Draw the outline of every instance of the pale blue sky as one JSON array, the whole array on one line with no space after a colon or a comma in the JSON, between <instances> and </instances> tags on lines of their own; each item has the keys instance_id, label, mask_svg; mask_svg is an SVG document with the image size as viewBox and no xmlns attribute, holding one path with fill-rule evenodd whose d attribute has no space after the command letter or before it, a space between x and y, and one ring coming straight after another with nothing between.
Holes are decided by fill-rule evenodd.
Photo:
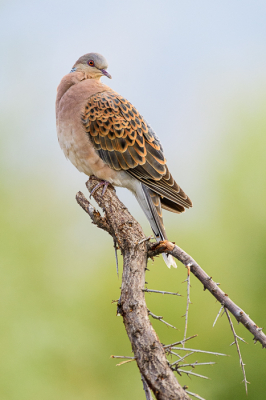
<instances>
[{"instance_id":1,"label":"pale blue sky","mask_svg":"<svg viewBox=\"0 0 266 400\"><path fill-rule=\"evenodd\" d=\"M4 169L18 171L25 176L32 173L32 168L46 172L45 179L60 182L67 176L70 193L81 188L85 179L64 157L57 143L55 127L54 105L57 85L64 74L69 71L78 57L92 51L101 52L109 62L109 71L113 77L112 81L104 79L106 83L132 102L152 125L162 141L170 167L177 181L192 198L204 180L203 174L207 154L214 153L219 157L218 140L226 124L231 107L236 107L238 101L254 105L266 88L266 1L160 1L156 0L118 1L40 1L2 1L0 30L1 40L1 63L0 67L1 105L3 122L1 131Z\"/></svg>"}]
</instances>

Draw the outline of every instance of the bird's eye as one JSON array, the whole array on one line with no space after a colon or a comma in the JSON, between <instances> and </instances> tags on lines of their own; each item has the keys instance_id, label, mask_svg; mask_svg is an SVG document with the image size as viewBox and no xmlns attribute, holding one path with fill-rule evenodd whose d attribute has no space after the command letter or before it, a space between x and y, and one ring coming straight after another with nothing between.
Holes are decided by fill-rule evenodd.
<instances>
[{"instance_id":1,"label":"bird's eye","mask_svg":"<svg viewBox=\"0 0 266 400\"><path fill-rule=\"evenodd\" d=\"M94 65L94 61L93 60L89 60L87 63L88 65L93 67Z\"/></svg>"}]
</instances>

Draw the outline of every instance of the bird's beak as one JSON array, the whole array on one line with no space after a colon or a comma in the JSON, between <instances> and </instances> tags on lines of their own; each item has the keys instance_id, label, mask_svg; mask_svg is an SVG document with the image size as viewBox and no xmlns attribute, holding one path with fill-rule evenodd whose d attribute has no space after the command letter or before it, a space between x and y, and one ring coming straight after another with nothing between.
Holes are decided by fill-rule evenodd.
<instances>
[{"instance_id":1,"label":"bird's beak","mask_svg":"<svg viewBox=\"0 0 266 400\"><path fill-rule=\"evenodd\" d=\"M102 74L106 76L110 79L112 79L112 77L106 70L102 69L101 70Z\"/></svg>"}]
</instances>

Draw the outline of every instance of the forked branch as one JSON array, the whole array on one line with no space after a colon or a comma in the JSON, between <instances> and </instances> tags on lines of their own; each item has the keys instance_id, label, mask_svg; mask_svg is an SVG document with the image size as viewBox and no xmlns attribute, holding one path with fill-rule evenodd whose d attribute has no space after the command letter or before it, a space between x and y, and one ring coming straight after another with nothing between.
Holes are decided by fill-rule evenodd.
<instances>
[{"instance_id":1,"label":"forked branch","mask_svg":"<svg viewBox=\"0 0 266 400\"><path fill-rule=\"evenodd\" d=\"M80 191L76 197L77 201L90 216L94 224L108 232L116 242L122 252L123 258L123 271L121 291L121 296L118 302L118 309L123 318L124 323L140 373L143 377L143 381L146 397L150 395L145 385L147 384L154 394L156 399L165 400L187 400L191 398L179 384L167 360L164 348L159 339L150 322L147 307L145 301L145 271L147 263L147 242L141 227L124 206L117 197L113 188L109 186L103 197L101 189L93 193L93 197L106 214L102 218ZM90 178L86 185L90 193L99 181L95 178Z\"/></svg>"},{"instance_id":2,"label":"forked branch","mask_svg":"<svg viewBox=\"0 0 266 400\"><path fill-rule=\"evenodd\" d=\"M143 379L144 387L146 383L157 399L164 400L190 399L187 393L179 384L166 358L166 351L171 353L172 349L164 349L157 336L149 320L147 307L145 301L144 292L149 290L144 288L145 284L145 271L148 257L153 257L164 252L169 253L183 263L200 281L203 285L204 290L208 290L221 304L225 308L229 310L254 336L254 340L259 342L266 348L266 336L258 326L249 317L245 312L232 301L226 293L221 290L208 274L198 265L194 259L177 246L168 241L152 244L146 239L141 227L116 196L114 188L109 185L103 197L101 190L94 192L93 197L105 213L104 218L98 213L80 191L76 197L78 203L90 216L93 223L110 234L121 251L123 258L123 273L121 291L121 296L118 302L118 309L123 318L126 330L131 343L134 356ZM91 177L86 185L90 193L98 182L97 178ZM188 350L193 352L201 352L197 350L177 347L178 350ZM187 340L185 331L184 339L181 344ZM191 370L182 372L191 374ZM199 396L191 393L195 397L200 398ZM147 397L149 393L145 391Z\"/></svg>"},{"instance_id":3,"label":"forked branch","mask_svg":"<svg viewBox=\"0 0 266 400\"><path fill-rule=\"evenodd\" d=\"M266 335L258 325L238 306L233 302L225 292L220 289L218 284L204 271L194 259L179 247L168 241L165 241L158 244L149 244L148 256L153 257L164 252L169 253L176 258L186 266L190 268L190 270L198 279L203 285L203 289L209 291L220 303L223 307L228 309L236 319L236 320L242 324L253 334L255 344L258 340L264 349L266 346Z\"/></svg>"}]
</instances>

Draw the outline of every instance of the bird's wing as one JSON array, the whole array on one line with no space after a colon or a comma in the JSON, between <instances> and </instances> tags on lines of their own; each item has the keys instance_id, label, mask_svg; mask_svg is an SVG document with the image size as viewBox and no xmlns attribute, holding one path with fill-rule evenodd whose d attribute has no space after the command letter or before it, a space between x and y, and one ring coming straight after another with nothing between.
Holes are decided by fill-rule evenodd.
<instances>
[{"instance_id":1,"label":"bird's wing","mask_svg":"<svg viewBox=\"0 0 266 400\"><path fill-rule=\"evenodd\" d=\"M114 170L124 170L132 176L136 178L162 197L162 207L176 212L180 212L184 211L184 207L189 207L193 205L188 197L174 180L166 166L166 162L160 142L152 129L130 102L125 99L116 93L111 91L107 91L96 94L88 99L82 119L85 129L91 140L93 145L101 158Z\"/></svg>"}]
</instances>

